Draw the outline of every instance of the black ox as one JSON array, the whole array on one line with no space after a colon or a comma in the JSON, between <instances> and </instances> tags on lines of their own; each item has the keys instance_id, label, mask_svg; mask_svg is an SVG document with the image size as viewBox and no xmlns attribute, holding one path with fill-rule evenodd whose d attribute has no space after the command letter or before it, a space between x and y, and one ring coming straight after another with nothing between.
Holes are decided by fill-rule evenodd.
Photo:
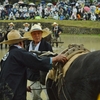
<instances>
[{"instance_id":1,"label":"black ox","mask_svg":"<svg viewBox=\"0 0 100 100\"><path fill-rule=\"evenodd\" d=\"M74 60L71 64L65 75L66 76L61 78L62 81L59 82L59 80L55 81L49 78L48 78L46 83L48 95L49 95L50 100L99 100L98 97L98 96L100 92L100 50L98 51L96 51L90 52L86 54L81 55Z\"/></svg>"}]
</instances>

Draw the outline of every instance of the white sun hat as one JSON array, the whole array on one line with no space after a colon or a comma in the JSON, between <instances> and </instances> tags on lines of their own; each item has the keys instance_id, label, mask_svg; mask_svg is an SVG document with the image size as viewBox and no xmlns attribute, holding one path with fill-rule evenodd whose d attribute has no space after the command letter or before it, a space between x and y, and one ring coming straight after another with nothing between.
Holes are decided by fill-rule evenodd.
<instances>
[{"instance_id":1,"label":"white sun hat","mask_svg":"<svg viewBox=\"0 0 100 100\"><path fill-rule=\"evenodd\" d=\"M52 26L57 25L59 24L55 22L52 24Z\"/></svg>"},{"instance_id":2,"label":"white sun hat","mask_svg":"<svg viewBox=\"0 0 100 100\"><path fill-rule=\"evenodd\" d=\"M48 28L46 29L42 29L40 25L36 24L35 24L31 27L30 31L25 33L24 36L25 37L30 39L28 40L33 40L32 36L31 35L32 32L37 31L41 31L42 32L42 36L43 38L49 35L50 33Z\"/></svg>"}]
</instances>

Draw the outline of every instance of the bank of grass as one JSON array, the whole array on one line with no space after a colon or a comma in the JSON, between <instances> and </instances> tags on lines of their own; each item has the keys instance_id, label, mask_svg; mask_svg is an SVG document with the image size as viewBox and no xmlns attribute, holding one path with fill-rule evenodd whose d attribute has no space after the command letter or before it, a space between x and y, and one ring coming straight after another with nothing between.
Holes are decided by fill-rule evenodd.
<instances>
[{"instance_id":1,"label":"bank of grass","mask_svg":"<svg viewBox=\"0 0 100 100\"><path fill-rule=\"evenodd\" d=\"M59 25L70 26L82 27L91 28L100 28L100 21L94 21L80 20L56 20L48 18L49 19L40 19L36 20L38 19L28 20L0 20L0 22L8 22L6 23L11 22L19 22L17 23L22 22L34 22L32 23L37 22L44 23L48 23L52 24L53 22L57 22Z\"/></svg>"}]
</instances>

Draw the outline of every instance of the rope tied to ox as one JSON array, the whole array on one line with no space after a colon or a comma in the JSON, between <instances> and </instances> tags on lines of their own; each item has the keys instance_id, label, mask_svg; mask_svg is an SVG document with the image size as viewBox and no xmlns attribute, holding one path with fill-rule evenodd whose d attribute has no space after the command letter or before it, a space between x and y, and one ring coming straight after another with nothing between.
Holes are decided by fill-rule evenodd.
<instances>
[{"instance_id":1,"label":"rope tied to ox","mask_svg":"<svg viewBox=\"0 0 100 100\"><path fill-rule=\"evenodd\" d=\"M77 45L79 44L69 44L68 47L69 48L66 48L63 52L62 50L61 54L65 54L65 56L66 56L68 60L66 64L64 65L58 62L54 65L53 64L54 68L51 70L50 70L47 76L47 78L49 78L56 82L58 84L56 84L58 87L58 97L62 88L62 91L65 98L67 98L64 93L63 87L65 79L64 81L64 78L66 73L71 64L75 59L81 55L91 52L87 49L83 47L85 46L83 44Z\"/></svg>"}]
</instances>

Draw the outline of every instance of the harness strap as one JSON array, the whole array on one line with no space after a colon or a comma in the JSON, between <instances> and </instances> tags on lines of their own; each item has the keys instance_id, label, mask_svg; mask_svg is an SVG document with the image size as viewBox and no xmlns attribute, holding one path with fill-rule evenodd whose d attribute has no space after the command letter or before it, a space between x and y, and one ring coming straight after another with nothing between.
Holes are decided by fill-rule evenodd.
<instances>
[{"instance_id":1,"label":"harness strap","mask_svg":"<svg viewBox=\"0 0 100 100\"><path fill-rule=\"evenodd\" d=\"M88 53L88 52L82 52L80 53L80 52L77 52L77 54L75 53L71 54L68 58L70 58L67 63L64 65L64 67L63 67L63 77L65 77L65 75L67 71L71 64L75 59L81 55ZM71 57L71 55L75 54L74 56ZM82 50L80 50L81 52ZM71 57L71 58L70 57Z\"/></svg>"}]
</instances>

